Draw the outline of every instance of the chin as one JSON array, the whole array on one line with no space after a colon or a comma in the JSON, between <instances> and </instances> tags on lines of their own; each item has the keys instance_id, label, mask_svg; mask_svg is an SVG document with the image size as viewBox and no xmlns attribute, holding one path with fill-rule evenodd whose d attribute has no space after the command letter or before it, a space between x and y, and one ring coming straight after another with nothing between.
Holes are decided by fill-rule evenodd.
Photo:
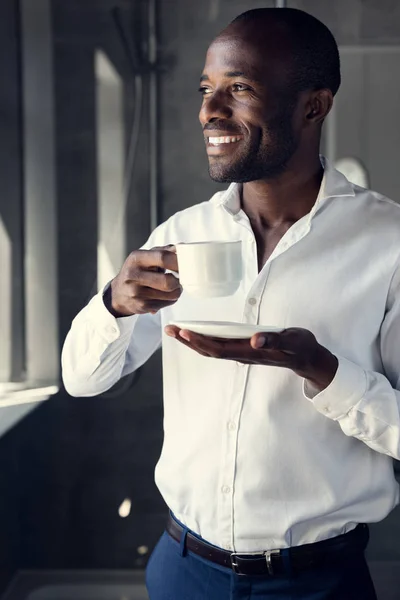
<instances>
[{"instance_id":1,"label":"chin","mask_svg":"<svg viewBox=\"0 0 400 600\"><path fill-rule=\"evenodd\" d=\"M209 161L209 175L212 180L218 183L229 183L238 182L237 175L240 179L240 169L238 169L237 165L231 165L223 164L222 161Z\"/></svg>"},{"instance_id":2,"label":"chin","mask_svg":"<svg viewBox=\"0 0 400 600\"><path fill-rule=\"evenodd\" d=\"M226 183L231 184L229 183L237 182L236 180L229 176L229 174L224 173L219 170L211 169L209 169L209 175L211 179L215 182L220 183Z\"/></svg>"},{"instance_id":3,"label":"chin","mask_svg":"<svg viewBox=\"0 0 400 600\"><path fill-rule=\"evenodd\" d=\"M266 164L257 160L256 152L251 152L240 156L236 156L234 160L221 160L222 157L214 157L209 160L209 175L212 180L218 183L246 183L263 178L265 171Z\"/></svg>"},{"instance_id":4,"label":"chin","mask_svg":"<svg viewBox=\"0 0 400 600\"><path fill-rule=\"evenodd\" d=\"M214 164L213 166L209 166L209 175L212 180L218 183L225 183L229 184L234 183L247 183L261 178L258 173L250 169L244 171L236 169L230 169L216 168Z\"/></svg>"}]
</instances>

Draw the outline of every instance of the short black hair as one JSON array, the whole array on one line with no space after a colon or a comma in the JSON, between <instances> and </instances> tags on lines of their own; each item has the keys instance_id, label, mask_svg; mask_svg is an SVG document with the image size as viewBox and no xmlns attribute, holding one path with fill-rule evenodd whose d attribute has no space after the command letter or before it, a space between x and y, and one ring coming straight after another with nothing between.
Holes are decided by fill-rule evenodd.
<instances>
[{"instance_id":1,"label":"short black hair","mask_svg":"<svg viewBox=\"0 0 400 600\"><path fill-rule=\"evenodd\" d=\"M234 19L231 24L243 22L256 22L260 24L264 21L285 25L292 43L293 59L291 74L291 81L294 93L310 89L316 90L321 89L330 89L334 96L337 92L341 82L339 50L335 38L327 26L313 16L302 10L291 8L260 8L246 11Z\"/></svg>"}]
</instances>

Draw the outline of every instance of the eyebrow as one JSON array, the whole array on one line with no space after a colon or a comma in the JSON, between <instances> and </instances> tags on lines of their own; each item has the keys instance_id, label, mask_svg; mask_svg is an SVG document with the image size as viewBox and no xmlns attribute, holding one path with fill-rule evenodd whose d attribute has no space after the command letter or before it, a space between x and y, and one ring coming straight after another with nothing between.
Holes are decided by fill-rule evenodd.
<instances>
[{"instance_id":1,"label":"eyebrow","mask_svg":"<svg viewBox=\"0 0 400 600\"><path fill-rule=\"evenodd\" d=\"M224 74L225 77L233 78L236 77L241 77L246 79L250 81L254 81L254 79L246 75L244 72L240 71L229 71ZM200 77L200 83L205 81L209 81L209 79L208 75L204 74Z\"/></svg>"}]
</instances>

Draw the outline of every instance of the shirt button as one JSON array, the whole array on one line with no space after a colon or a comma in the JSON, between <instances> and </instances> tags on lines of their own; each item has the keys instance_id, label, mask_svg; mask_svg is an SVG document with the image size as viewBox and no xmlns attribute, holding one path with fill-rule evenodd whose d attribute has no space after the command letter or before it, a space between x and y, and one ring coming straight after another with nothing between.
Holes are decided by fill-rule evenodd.
<instances>
[{"instance_id":1,"label":"shirt button","mask_svg":"<svg viewBox=\"0 0 400 600\"><path fill-rule=\"evenodd\" d=\"M231 490L231 488L229 486L225 485L223 485L221 489L222 493L227 494L229 494Z\"/></svg>"},{"instance_id":2,"label":"shirt button","mask_svg":"<svg viewBox=\"0 0 400 600\"><path fill-rule=\"evenodd\" d=\"M253 297L251 298L249 298L248 303L253 306L257 304L257 299Z\"/></svg>"},{"instance_id":3,"label":"shirt button","mask_svg":"<svg viewBox=\"0 0 400 600\"><path fill-rule=\"evenodd\" d=\"M236 425L233 421L229 421L228 424L228 428L231 432L232 431L236 430Z\"/></svg>"},{"instance_id":4,"label":"shirt button","mask_svg":"<svg viewBox=\"0 0 400 600\"><path fill-rule=\"evenodd\" d=\"M330 413L331 410L329 406L325 406L324 408L324 412L326 413Z\"/></svg>"},{"instance_id":5,"label":"shirt button","mask_svg":"<svg viewBox=\"0 0 400 600\"><path fill-rule=\"evenodd\" d=\"M111 334L116 334L117 332L117 330L115 326L110 326L112 325L108 326L107 325L106 331Z\"/></svg>"}]
</instances>

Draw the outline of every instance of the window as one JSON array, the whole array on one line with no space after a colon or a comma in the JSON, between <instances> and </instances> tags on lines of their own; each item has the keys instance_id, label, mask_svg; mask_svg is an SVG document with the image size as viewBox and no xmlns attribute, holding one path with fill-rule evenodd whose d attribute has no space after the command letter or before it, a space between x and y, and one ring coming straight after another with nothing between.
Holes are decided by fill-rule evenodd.
<instances>
[{"instance_id":1,"label":"window","mask_svg":"<svg viewBox=\"0 0 400 600\"><path fill-rule=\"evenodd\" d=\"M1 95L6 111L3 115L9 133L8 147L3 146L3 156L8 157L7 184L0 203L0 238L2 289L0 316L0 381L0 434L13 424L13 413L18 420L23 414L20 408L4 418L4 407L26 404L26 413L36 403L47 398L58 391L59 365L57 307L57 271L54 130L52 52L50 6L48 0L33 3L28 0L22 0L20 13L21 23L14 22L15 29L8 34L14 45L11 53L6 53L3 61L14 61L12 86L14 101L5 95L6 84ZM16 34L21 31L21 43Z\"/></svg>"},{"instance_id":2,"label":"window","mask_svg":"<svg viewBox=\"0 0 400 600\"><path fill-rule=\"evenodd\" d=\"M123 103L123 83L120 76L106 55L101 51L97 51L95 56L96 89L97 149L98 197L98 235L97 286L99 290L118 273L126 257L125 212L125 202L123 185L124 179L124 126Z\"/></svg>"}]
</instances>

